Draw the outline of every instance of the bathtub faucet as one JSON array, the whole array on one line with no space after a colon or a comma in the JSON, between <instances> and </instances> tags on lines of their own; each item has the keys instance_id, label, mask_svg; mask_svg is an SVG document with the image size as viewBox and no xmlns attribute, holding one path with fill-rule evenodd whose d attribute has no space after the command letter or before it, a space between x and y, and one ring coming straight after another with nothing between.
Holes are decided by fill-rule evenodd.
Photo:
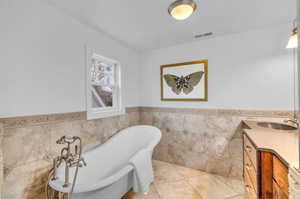
<instances>
[{"instance_id":1,"label":"bathtub faucet","mask_svg":"<svg viewBox=\"0 0 300 199\"><path fill-rule=\"evenodd\" d=\"M57 178L56 174L56 170L64 161L65 165L65 179L63 187L68 187L71 185L69 181L69 169L72 167L77 167L76 169L77 171L79 166L80 167L86 166L86 163L83 157L81 157L82 149L81 138L77 136L63 136L55 142L58 144L66 144L66 145L61 151L60 156L54 159L53 167L54 169L52 180L56 180ZM72 153L71 149L71 145L75 143L77 140L79 143L79 147L76 143L75 145L73 153Z\"/></svg>"}]
</instances>

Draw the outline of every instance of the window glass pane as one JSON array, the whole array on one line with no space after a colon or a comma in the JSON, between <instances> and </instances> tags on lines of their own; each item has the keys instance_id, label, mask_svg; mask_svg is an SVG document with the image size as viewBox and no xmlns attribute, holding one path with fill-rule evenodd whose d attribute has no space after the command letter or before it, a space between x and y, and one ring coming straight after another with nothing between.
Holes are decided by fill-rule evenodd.
<instances>
[{"instance_id":1,"label":"window glass pane","mask_svg":"<svg viewBox=\"0 0 300 199\"><path fill-rule=\"evenodd\" d=\"M107 63L102 60L97 60L96 58L92 58L91 77L91 83L92 103L92 107L94 108L109 107L113 107L113 90L115 82L114 79L114 70L115 66L111 63Z\"/></svg>"}]
</instances>

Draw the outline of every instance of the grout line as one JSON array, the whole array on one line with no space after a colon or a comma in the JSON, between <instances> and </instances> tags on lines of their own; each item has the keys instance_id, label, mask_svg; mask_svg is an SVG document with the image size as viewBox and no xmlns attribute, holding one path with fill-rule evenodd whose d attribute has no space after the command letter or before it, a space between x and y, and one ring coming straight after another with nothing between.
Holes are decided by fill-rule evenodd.
<instances>
[{"instance_id":1,"label":"grout line","mask_svg":"<svg viewBox=\"0 0 300 199\"><path fill-rule=\"evenodd\" d=\"M225 199L232 199L238 196L243 196L243 194L238 194L233 196L232 196L228 198Z\"/></svg>"},{"instance_id":2,"label":"grout line","mask_svg":"<svg viewBox=\"0 0 300 199\"><path fill-rule=\"evenodd\" d=\"M176 182L183 181L188 185L188 187L192 189L197 195L197 196L201 197L198 199L203 199L202 195L188 182L188 179L191 178L184 175L180 174L179 175L184 178L181 180L176 181ZM170 163L166 163L172 168L175 170L176 170L176 166L185 167L183 168L191 169L183 166ZM164 161L159 161L162 162ZM195 175L194 177L196 177ZM159 192L158 193L159 195Z\"/></svg>"},{"instance_id":3,"label":"grout line","mask_svg":"<svg viewBox=\"0 0 300 199\"><path fill-rule=\"evenodd\" d=\"M229 189L235 193L231 196L225 199L231 199L238 196L243 195L243 193L237 193L234 189L228 182L231 178L209 173L207 172L199 171L215 177L214 178L215 181L224 185ZM189 183L189 179L192 178L197 177L201 177L201 175L199 176L187 176L179 172L178 174L184 179L180 180L176 180L175 182L177 182L182 181L186 183L188 187L195 191L199 199L203 199L202 193L198 191L193 185ZM174 170L178 169L176 168L177 166L189 169L191 169L180 165L178 165L171 163L166 162L157 160L157 161L167 165L168 166L173 170L174 168ZM160 199L163 199L157 188L157 184L153 183L155 190L157 193ZM173 182L171 182L165 182L162 184L169 184ZM194 170L193 168L192 170ZM222 180L223 179L225 180Z\"/></svg>"},{"instance_id":4,"label":"grout line","mask_svg":"<svg viewBox=\"0 0 300 199\"><path fill-rule=\"evenodd\" d=\"M163 199L162 198L159 193L154 182L153 181L153 186L157 194L159 199Z\"/></svg>"},{"instance_id":5,"label":"grout line","mask_svg":"<svg viewBox=\"0 0 300 199\"><path fill-rule=\"evenodd\" d=\"M203 199L203 198L200 192L189 183L189 181L186 181L186 182L196 193L200 198L198 199Z\"/></svg>"}]
</instances>

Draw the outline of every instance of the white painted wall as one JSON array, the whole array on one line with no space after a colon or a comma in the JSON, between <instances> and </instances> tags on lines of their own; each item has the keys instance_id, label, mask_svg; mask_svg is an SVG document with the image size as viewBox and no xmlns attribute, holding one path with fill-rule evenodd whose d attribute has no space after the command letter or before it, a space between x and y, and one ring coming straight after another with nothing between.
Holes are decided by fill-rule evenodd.
<instances>
[{"instance_id":1,"label":"white painted wall","mask_svg":"<svg viewBox=\"0 0 300 199\"><path fill-rule=\"evenodd\" d=\"M293 64L292 51L285 48L290 33L292 29L291 25L286 24L283 24L263 29L246 32L238 34L230 35L184 44L162 49L155 50L142 54L143 69L141 73L142 84L141 89L141 105L146 106L190 107L209 108L238 109L288 110L293 108L293 94L292 90L293 86ZM160 65L191 61L201 59L209 59L209 71L208 102L162 102L160 99Z\"/></svg>"},{"instance_id":2,"label":"white painted wall","mask_svg":"<svg viewBox=\"0 0 300 199\"><path fill-rule=\"evenodd\" d=\"M120 61L123 69L124 101L125 106L157 106L238 109L292 109L292 52L284 48L292 26L283 24L261 30L255 30L239 34L229 35L180 45L144 53L142 56L103 33L83 24L42 0L1 0L0 7L0 117L10 117L26 115L85 111L85 45L89 44L97 47L98 51L105 56ZM160 102L160 81L159 73L160 65L194 60L209 59L209 102Z\"/></svg>"},{"instance_id":3,"label":"white painted wall","mask_svg":"<svg viewBox=\"0 0 300 199\"><path fill-rule=\"evenodd\" d=\"M298 93L300 93L300 77L299 79L300 75L300 61L299 63L300 57L300 50L298 50L297 51L297 56L298 54L297 59L298 57L297 67L298 71L297 69L298 75L297 73L298 77ZM300 3L298 0L297 3L297 26L299 30L300 24ZM300 110L300 98L298 98L298 110ZM298 44L300 44L300 34L298 34ZM298 112L298 118L300 118L300 112ZM300 136L299 138L299 150L300 148ZM299 131L300 133L300 128ZM299 47L297 48L299 49ZM300 157L300 154L299 155ZM300 168L300 165L299 166Z\"/></svg>"},{"instance_id":4,"label":"white painted wall","mask_svg":"<svg viewBox=\"0 0 300 199\"><path fill-rule=\"evenodd\" d=\"M0 106L0 117L9 117L27 115L85 111L85 45L90 44L98 49L98 52L107 57L120 61L123 70L124 102L125 106L135 106L139 105L139 97L138 93L139 87L138 77L139 59L139 55L135 52L109 37L94 30L87 26L80 23L52 6L41 0L1 0L0 5Z\"/></svg>"}]
</instances>

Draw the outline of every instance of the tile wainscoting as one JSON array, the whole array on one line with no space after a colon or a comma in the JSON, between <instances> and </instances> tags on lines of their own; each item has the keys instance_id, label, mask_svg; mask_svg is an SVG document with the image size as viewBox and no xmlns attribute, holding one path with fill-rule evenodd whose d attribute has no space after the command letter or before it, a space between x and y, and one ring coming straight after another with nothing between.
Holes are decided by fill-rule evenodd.
<instances>
[{"instance_id":1,"label":"tile wainscoting","mask_svg":"<svg viewBox=\"0 0 300 199\"><path fill-rule=\"evenodd\" d=\"M45 115L0 119L0 141L2 141L3 161L1 161L1 147L0 151L0 190L4 190L3 195L5 199L44 199L43 193L48 171L51 166L53 157L57 156L60 148L55 142L60 136L68 134L80 136L83 140L84 150L89 150L102 143L120 130L129 126L140 124L147 124L159 127L162 131L162 140L156 149L154 154L154 158L160 160L180 165L226 176L241 178L242 172L242 140L239 128L242 119L260 117L272 118L290 116L291 112L283 111L253 111L202 109L185 109L169 108L147 107L133 107L128 109L125 115L89 121L87 121L85 112ZM2 181L1 162L3 162L4 173L3 178L3 184L4 188L1 187ZM3 125L3 130L1 130L1 122Z\"/></svg>"},{"instance_id":2,"label":"tile wainscoting","mask_svg":"<svg viewBox=\"0 0 300 199\"><path fill-rule=\"evenodd\" d=\"M4 198L3 195L3 176L4 172L3 165L3 154L2 150L3 144L3 136L4 134L3 125L0 121L0 199Z\"/></svg>"},{"instance_id":3,"label":"tile wainscoting","mask_svg":"<svg viewBox=\"0 0 300 199\"><path fill-rule=\"evenodd\" d=\"M163 161L220 175L227 177L232 177L242 179L243 168L243 158L241 128L241 121L245 119L259 119L275 120L279 118L288 117L292 117L292 112L288 111L263 111L241 110L205 109L162 108L156 107L140 107L140 116L141 124L147 124L156 126L162 130L163 134L161 143L156 148L154 154L154 159Z\"/></svg>"},{"instance_id":4,"label":"tile wainscoting","mask_svg":"<svg viewBox=\"0 0 300 199\"><path fill-rule=\"evenodd\" d=\"M4 172L4 187L3 195L5 199L44 199L44 186L47 180L47 174L52 165L52 158L57 156L61 146L56 145L55 141L64 135L76 135L82 138L85 151L89 150L102 143L120 130L126 127L139 124L139 108L128 108L125 115L95 120L87 121L85 112L58 114L34 116L0 119L4 127L3 143L0 146L3 146Z\"/></svg>"}]
</instances>

